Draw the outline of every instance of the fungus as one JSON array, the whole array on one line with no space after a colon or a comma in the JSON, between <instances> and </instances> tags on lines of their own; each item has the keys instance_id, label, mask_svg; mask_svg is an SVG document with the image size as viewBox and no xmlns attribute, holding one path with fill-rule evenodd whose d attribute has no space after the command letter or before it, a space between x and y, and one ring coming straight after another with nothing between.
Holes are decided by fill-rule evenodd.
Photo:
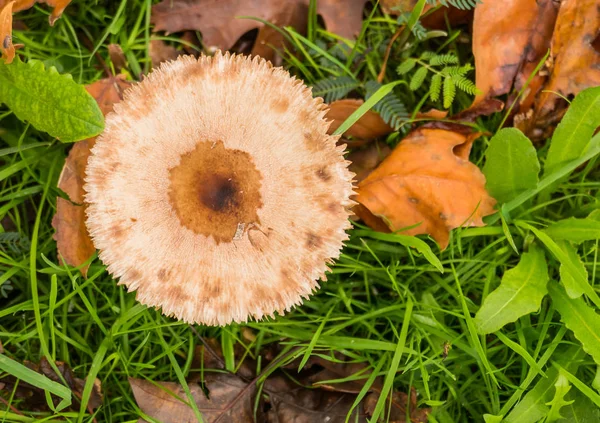
<instances>
[{"instance_id":1,"label":"fungus","mask_svg":"<svg viewBox=\"0 0 600 423\"><path fill-rule=\"evenodd\" d=\"M203 56L198 59L188 56L164 64L127 92L124 99L106 119L106 128L92 150L86 173L87 225L95 246L108 271L131 291L137 291L137 299L144 304L162 308L163 313L191 323L221 325L282 313L301 303L318 287L318 279L324 280L329 265L338 257L349 226L348 218L352 192L352 175L343 156L343 147L336 146L337 136L327 135L326 106L320 98L313 98L310 89L284 71L261 59L218 53L213 57Z\"/></svg>"}]
</instances>

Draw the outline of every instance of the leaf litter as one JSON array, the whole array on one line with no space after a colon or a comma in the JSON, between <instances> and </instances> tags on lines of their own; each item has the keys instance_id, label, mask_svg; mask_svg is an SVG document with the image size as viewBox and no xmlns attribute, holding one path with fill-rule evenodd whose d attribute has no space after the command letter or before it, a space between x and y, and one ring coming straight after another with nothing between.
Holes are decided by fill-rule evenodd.
<instances>
[{"instance_id":1,"label":"leaf litter","mask_svg":"<svg viewBox=\"0 0 600 423\"><path fill-rule=\"evenodd\" d=\"M298 372L299 358L284 363L283 358L290 358L298 350L294 349L283 354L276 349L264 355L272 358L261 373L255 374L256 364L246 357L237 374L226 372L222 353L217 341L213 339L203 340L204 345L196 348L188 385L198 408L207 422L229 422L264 421L270 423L307 423L319 421L343 423L350 412L350 421L365 422L372 413L383 385L381 376L376 377L363 400L358 405L354 404L369 375L367 363L354 361L338 353L331 357L315 354L309 358L302 370ZM195 422L196 418L190 406L185 403L187 398L181 385L171 382L153 382L141 379L130 378L130 383L137 403L143 413L164 423L176 423ZM430 408L418 408L416 392L412 390L410 395L395 391L391 396L389 421L398 423L413 422L426 422ZM240 359L244 352L242 348L236 348L236 359Z\"/></svg>"}]
</instances>

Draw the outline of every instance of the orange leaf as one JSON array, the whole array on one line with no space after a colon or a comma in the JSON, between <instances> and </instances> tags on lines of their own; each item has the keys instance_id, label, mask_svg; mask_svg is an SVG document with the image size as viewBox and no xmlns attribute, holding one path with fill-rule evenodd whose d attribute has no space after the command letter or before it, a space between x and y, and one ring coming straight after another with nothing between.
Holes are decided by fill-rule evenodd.
<instances>
[{"instance_id":1,"label":"orange leaf","mask_svg":"<svg viewBox=\"0 0 600 423\"><path fill-rule=\"evenodd\" d=\"M389 157L364 180L358 185L358 193L355 199L359 204L355 209L355 213L368 225L374 229L385 232L396 231L407 235L429 234L436 240L442 249L447 248L450 230L462 226L483 226L482 217L494 213L495 200L485 191L485 178L479 168L467 160L472 142L481 134L471 134L467 135L443 129L420 128L410 133L395 149ZM417 226L407 230L402 229L416 225Z\"/></svg>"},{"instance_id":2,"label":"orange leaf","mask_svg":"<svg viewBox=\"0 0 600 423\"><path fill-rule=\"evenodd\" d=\"M526 80L539 61L547 51L556 13L556 7L553 0L507 0L505 1L487 1L477 6L474 17L473 30L473 52L475 57L476 85L481 93L477 95L474 101L474 105L486 98L502 95L511 91L514 82L520 70L527 68L527 73L520 78L521 84Z\"/></svg>"},{"instance_id":3,"label":"orange leaf","mask_svg":"<svg viewBox=\"0 0 600 423\"><path fill-rule=\"evenodd\" d=\"M381 137L393 132L392 128L384 122L380 115L373 111L368 111L351 127L343 135L365 140L370 140ZM345 99L332 102L326 117L332 121L328 131L332 133L355 111L363 104L363 100L355 99Z\"/></svg>"},{"instance_id":4,"label":"orange leaf","mask_svg":"<svg viewBox=\"0 0 600 423\"><path fill-rule=\"evenodd\" d=\"M348 155L347 160L351 162L348 169L355 174L354 180L358 183L365 179L391 152L391 148L386 144L381 142L375 142L364 148L353 152Z\"/></svg>"},{"instance_id":5,"label":"orange leaf","mask_svg":"<svg viewBox=\"0 0 600 423\"><path fill-rule=\"evenodd\" d=\"M90 155L90 151L97 139L93 138L75 144L71 150L66 160L58 182L58 187L68 195L72 202L61 198L57 198L57 211L53 219L52 224L56 231L54 238L57 242L58 253L67 264L77 267L81 265L93 255L95 250L85 224L85 211L87 207L84 203L84 192L83 188L87 161ZM105 115L112 111L113 105L121 100L123 92L129 87L130 83L121 76L103 79L87 86L88 91L96 100ZM87 276L88 266L81 268L82 275Z\"/></svg>"},{"instance_id":6,"label":"orange leaf","mask_svg":"<svg viewBox=\"0 0 600 423\"><path fill-rule=\"evenodd\" d=\"M58 20L66 8L72 0L37 0L38 3L44 3L54 8L49 18L49 22L52 27L57 20ZM29 9L36 3L36 0L16 0L13 8L13 12L17 12ZM0 8L6 4L7 4L7 0L0 0Z\"/></svg>"},{"instance_id":7,"label":"orange leaf","mask_svg":"<svg viewBox=\"0 0 600 423\"><path fill-rule=\"evenodd\" d=\"M567 97L575 95L587 88L600 85L600 50L598 44L600 29L600 0L575 0L561 3L552 39L551 50L551 56L547 63L547 70L550 74L549 79L539 94L533 111L515 118L518 127L535 140L543 139L550 136L556 122L561 119L567 105L562 99L560 95ZM521 112L528 111L522 108Z\"/></svg>"},{"instance_id":8,"label":"orange leaf","mask_svg":"<svg viewBox=\"0 0 600 423\"><path fill-rule=\"evenodd\" d=\"M6 64L10 64L13 60L15 56L15 48L12 42L12 14L15 1L11 1L2 8L0 12L0 51Z\"/></svg>"}]
</instances>

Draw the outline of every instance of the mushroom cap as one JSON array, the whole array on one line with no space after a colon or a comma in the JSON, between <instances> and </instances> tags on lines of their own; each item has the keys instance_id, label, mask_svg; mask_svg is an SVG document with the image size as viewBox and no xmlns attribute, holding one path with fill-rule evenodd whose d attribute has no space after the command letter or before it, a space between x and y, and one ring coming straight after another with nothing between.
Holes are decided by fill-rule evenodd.
<instances>
[{"instance_id":1,"label":"mushroom cap","mask_svg":"<svg viewBox=\"0 0 600 423\"><path fill-rule=\"evenodd\" d=\"M327 135L326 107L321 99L312 97L311 90L284 70L261 59L218 53L214 56L184 57L164 64L125 93L124 99L106 119L106 128L92 150L86 171L87 226L102 261L107 265L108 271L131 291L137 291L137 299L144 304L162 308L163 313L191 323L221 325L282 313L299 304L318 287L318 279L324 280L328 265L339 256L349 225L353 176L343 155L343 146L335 146L338 137Z\"/></svg>"}]
</instances>

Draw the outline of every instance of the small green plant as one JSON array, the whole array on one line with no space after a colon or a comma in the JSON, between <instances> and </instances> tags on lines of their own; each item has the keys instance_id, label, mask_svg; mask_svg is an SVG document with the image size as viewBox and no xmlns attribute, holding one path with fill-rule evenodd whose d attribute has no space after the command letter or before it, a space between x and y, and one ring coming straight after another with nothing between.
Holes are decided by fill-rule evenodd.
<instances>
[{"instance_id":1,"label":"small green plant","mask_svg":"<svg viewBox=\"0 0 600 423\"><path fill-rule=\"evenodd\" d=\"M408 79L410 90L414 92L420 89L424 84L428 75L432 74L427 91L432 101L437 102L443 96L443 108L450 108L455 98L457 89L471 95L475 95L478 91L475 85L466 75L473 69L470 64L460 65L457 57L452 54L436 54L432 52L426 51L417 58L408 58L397 67L396 71L399 75Z\"/></svg>"}]
</instances>

